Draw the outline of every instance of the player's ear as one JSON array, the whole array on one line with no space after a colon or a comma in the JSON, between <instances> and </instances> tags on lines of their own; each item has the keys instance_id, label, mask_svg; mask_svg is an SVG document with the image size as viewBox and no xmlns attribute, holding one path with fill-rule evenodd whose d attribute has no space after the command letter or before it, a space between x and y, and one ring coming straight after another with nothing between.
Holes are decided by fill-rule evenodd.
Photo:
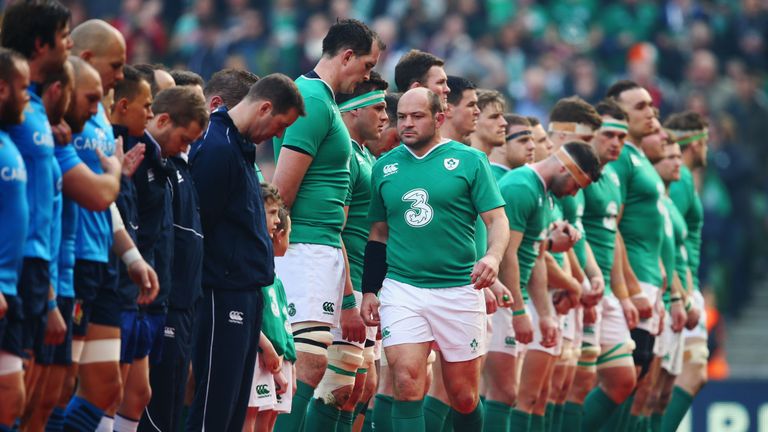
<instances>
[{"instance_id":1,"label":"player's ear","mask_svg":"<svg viewBox=\"0 0 768 432\"><path fill-rule=\"evenodd\" d=\"M440 128L444 123L446 119L446 115L445 112L438 112L435 116L436 123L438 128Z\"/></svg>"},{"instance_id":2,"label":"player's ear","mask_svg":"<svg viewBox=\"0 0 768 432\"><path fill-rule=\"evenodd\" d=\"M219 106L224 105L223 99L218 95L214 95L211 99L209 106L209 111L213 111L219 107Z\"/></svg>"},{"instance_id":3,"label":"player's ear","mask_svg":"<svg viewBox=\"0 0 768 432\"><path fill-rule=\"evenodd\" d=\"M353 50L351 49L346 49L342 54L342 63L345 67L355 54Z\"/></svg>"}]
</instances>

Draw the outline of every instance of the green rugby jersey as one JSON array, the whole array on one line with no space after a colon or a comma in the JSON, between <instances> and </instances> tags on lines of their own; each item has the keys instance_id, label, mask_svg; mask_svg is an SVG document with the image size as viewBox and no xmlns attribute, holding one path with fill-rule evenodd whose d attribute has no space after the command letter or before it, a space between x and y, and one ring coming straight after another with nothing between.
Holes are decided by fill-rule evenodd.
<instances>
[{"instance_id":1,"label":"green rugby jersey","mask_svg":"<svg viewBox=\"0 0 768 432\"><path fill-rule=\"evenodd\" d=\"M292 226L290 243L305 243L325 245L341 248L340 234L344 223L344 207L349 185L349 165L352 149L350 136L343 122L330 87L321 79L305 75L298 78L296 84L303 97L307 115L299 118L287 129L281 138L275 139L274 143L275 157L278 157L282 146L310 155L313 159L301 183L291 210Z\"/></svg>"},{"instance_id":2,"label":"green rugby jersey","mask_svg":"<svg viewBox=\"0 0 768 432\"><path fill-rule=\"evenodd\" d=\"M523 166L510 171L499 180L499 186L502 196L506 202L505 209L511 230L523 233L523 237L517 252L519 266L520 286L524 300L528 300L527 285L540 249L540 242L544 240L546 235L548 212L548 200L546 188L542 178L531 166Z\"/></svg>"},{"instance_id":3,"label":"green rugby jersey","mask_svg":"<svg viewBox=\"0 0 768 432\"><path fill-rule=\"evenodd\" d=\"M562 207L559 200L549 191L547 195L549 208L547 222L548 231L552 229L553 224L556 222L560 222L564 220ZM562 268L564 263L565 253L561 252L547 252L553 256L559 266Z\"/></svg>"},{"instance_id":4,"label":"green rugby jersey","mask_svg":"<svg viewBox=\"0 0 768 432\"><path fill-rule=\"evenodd\" d=\"M386 221L389 231L387 246L388 278L423 288L448 288L471 284L471 272L475 262L475 225L478 214L500 207L504 204L484 153L455 141L445 140L422 157L416 157L406 145L401 145L382 156L373 166L370 217L371 222Z\"/></svg>"},{"instance_id":5,"label":"green rugby jersey","mask_svg":"<svg viewBox=\"0 0 768 432\"><path fill-rule=\"evenodd\" d=\"M619 178L611 165L604 165L600 179L584 189L584 197L585 203L582 223L584 227L586 238L592 249L596 262L600 268L605 281L606 293L610 293L611 270L613 266L618 213L621 202L620 183Z\"/></svg>"},{"instance_id":6,"label":"green rugby jersey","mask_svg":"<svg viewBox=\"0 0 768 432\"><path fill-rule=\"evenodd\" d=\"M665 196L665 203L670 214L673 228L675 244L675 261L674 268L680 279L683 284L685 290L686 273L688 269L688 256L685 242L687 241L688 233L687 226L682 215L670 197Z\"/></svg>"},{"instance_id":7,"label":"green rugby jersey","mask_svg":"<svg viewBox=\"0 0 768 432\"><path fill-rule=\"evenodd\" d=\"M477 259L483 257L487 251L488 236L487 229L481 217L479 215L475 226L475 246ZM509 169L497 164L491 163L490 166L492 174L497 182L505 174L509 171Z\"/></svg>"},{"instance_id":8,"label":"green rugby jersey","mask_svg":"<svg viewBox=\"0 0 768 432\"><path fill-rule=\"evenodd\" d=\"M288 315L287 300L284 288L280 279L276 277L274 283L271 285L263 287L263 294L264 304L261 330L270 341L274 347L278 355L283 355L286 360L293 362L296 360L296 355L291 326L288 320Z\"/></svg>"},{"instance_id":9,"label":"green rugby jersey","mask_svg":"<svg viewBox=\"0 0 768 432\"><path fill-rule=\"evenodd\" d=\"M625 208L619 226L626 248L628 260L639 281L660 287L662 283L659 261L662 241L662 232L659 228L663 223L663 203L661 199L665 192L664 185L650 161L637 147L628 141L621 153L619 159L610 163L619 177L621 196Z\"/></svg>"},{"instance_id":10,"label":"green rugby jersey","mask_svg":"<svg viewBox=\"0 0 768 432\"><path fill-rule=\"evenodd\" d=\"M691 171L684 164L681 168L681 179L671 184L670 191L670 196L673 201L686 222L688 232L688 236L686 240L686 248L688 256L688 264L693 277L693 285L696 290L700 290L698 271L700 262L701 240L701 232L704 221L703 208L700 197L696 189Z\"/></svg>"},{"instance_id":11,"label":"green rugby jersey","mask_svg":"<svg viewBox=\"0 0 768 432\"><path fill-rule=\"evenodd\" d=\"M370 229L370 222L368 218L368 211L370 206L371 192L371 172L375 159L368 149L352 140L354 152L350 160L350 181L348 197L346 204L349 206L347 220L341 235L345 246L349 262L349 268L353 289L357 291L361 291L361 285L364 253Z\"/></svg>"},{"instance_id":12,"label":"green rugby jersey","mask_svg":"<svg viewBox=\"0 0 768 432\"><path fill-rule=\"evenodd\" d=\"M497 182L506 174L511 171L511 169L505 166L495 163L490 163L490 165L491 171L494 177Z\"/></svg>"},{"instance_id":13,"label":"green rugby jersey","mask_svg":"<svg viewBox=\"0 0 768 432\"><path fill-rule=\"evenodd\" d=\"M586 243L585 232L583 224L583 217L585 204L584 191L580 189L574 196L565 196L558 199L563 213L563 219L567 221L577 229L581 234L581 238L573 247L580 266L583 270L586 265Z\"/></svg>"},{"instance_id":14,"label":"green rugby jersey","mask_svg":"<svg viewBox=\"0 0 768 432\"><path fill-rule=\"evenodd\" d=\"M673 278L676 272L683 282L685 279L685 270L687 270L687 262L684 243L687 232L684 221L678 210L667 195L662 198L665 208L663 230L664 238L662 248L662 261L665 267L667 278L667 289L664 294L663 299L666 307L669 307L669 302ZM683 273L680 272L681 266Z\"/></svg>"},{"instance_id":15,"label":"green rugby jersey","mask_svg":"<svg viewBox=\"0 0 768 432\"><path fill-rule=\"evenodd\" d=\"M475 253L476 259L483 257L487 251L487 247L488 237L487 228L484 222L479 215L475 222L475 236L474 240L475 246Z\"/></svg>"}]
</instances>

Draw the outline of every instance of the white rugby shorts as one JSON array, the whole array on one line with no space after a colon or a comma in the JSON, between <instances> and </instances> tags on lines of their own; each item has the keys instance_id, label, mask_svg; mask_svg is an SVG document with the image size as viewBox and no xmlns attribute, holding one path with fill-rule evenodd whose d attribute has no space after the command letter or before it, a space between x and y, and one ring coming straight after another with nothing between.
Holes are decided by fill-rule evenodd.
<instances>
[{"instance_id":1,"label":"white rugby shorts","mask_svg":"<svg viewBox=\"0 0 768 432\"><path fill-rule=\"evenodd\" d=\"M291 324L303 322L315 322L326 323L333 327L338 327L339 323L345 279L343 254L341 249L323 245L300 243L290 245L284 257L275 257L275 271L283 282L288 303L289 317Z\"/></svg>"},{"instance_id":2,"label":"white rugby shorts","mask_svg":"<svg viewBox=\"0 0 768 432\"><path fill-rule=\"evenodd\" d=\"M421 288L388 278L384 280L380 296L380 314L382 330L382 342L384 347L413 343L435 342L439 345L442 356L446 361L455 362L472 360L486 353L486 341L487 323L483 290L476 290L473 285L445 288Z\"/></svg>"}]
</instances>

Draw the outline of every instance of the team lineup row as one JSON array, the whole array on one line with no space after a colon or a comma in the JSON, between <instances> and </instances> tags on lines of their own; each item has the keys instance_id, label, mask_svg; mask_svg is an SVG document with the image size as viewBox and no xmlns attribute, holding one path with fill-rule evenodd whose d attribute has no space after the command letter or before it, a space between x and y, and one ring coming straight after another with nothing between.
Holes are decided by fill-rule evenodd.
<instances>
[{"instance_id":1,"label":"team lineup row","mask_svg":"<svg viewBox=\"0 0 768 432\"><path fill-rule=\"evenodd\" d=\"M446 75L442 59L416 49L402 56L394 72L398 94L373 70L385 46L363 22L339 19L323 40L323 55L314 69L294 81L278 73L259 78L245 71L222 70L205 83L192 73L147 65L125 66L125 42L120 32L101 20L90 20L69 31L70 12L56 1L19 2L7 8L0 35L0 219L5 221L0 242L0 430L277 430L281 431L418 430L675 430L706 379L706 333L697 273L703 216L692 173L706 162L707 121L690 112L671 115L662 125L647 90L630 81L617 82L595 108L576 97L559 100L546 121L507 113L504 99L497 91L478 89L466 79ZM276 165L272 184L265 183L256 163L256 145L274 138ZM195 392L185 415L185 392Z\"/></svg>"}]
</instances>

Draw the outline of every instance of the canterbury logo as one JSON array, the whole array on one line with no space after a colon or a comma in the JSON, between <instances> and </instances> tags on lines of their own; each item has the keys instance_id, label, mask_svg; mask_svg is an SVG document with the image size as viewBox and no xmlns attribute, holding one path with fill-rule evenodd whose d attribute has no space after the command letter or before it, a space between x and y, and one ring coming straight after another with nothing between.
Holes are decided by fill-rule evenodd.
<instances>
[{"instance_id":1,"label":"canterbury logo","mask_svg":"<svg viewBox=\"0 0 768 432\"><path fill-rule=\"evenodd\" d=\"M394 163L392 164L388 164L383 167L383 172L385 177L392 174L396 173L398 170L398 163Z\"/></svg>"},{"instance_id":2,"label":"canterbury logo","mask_svg":"<svg viewBox=\"0 0 768 432\"><path fill-rule=\"evenodd\" d=\"M323 312L329 314L333 314L334 312L335 304L332 302L324 302L322 306Z\"/></svg>"},{"instance_id":3,"label":"canterbury logo","mask_svg":"<svg viewBox=\"0 0 768 432\"><path fill-rule=\"evenodd\" d=\"M243 325L243 312L239 311L230 311L229 314L229 322L232 323L239 324Z\"/></svg>"},{"instance_id":4,"label":"canterbury logo","mask_svg":"<svg viewBox=\"0 0 768 432\"><path fill-rule=\"evenodd\" d=\"M164 326L164 336L170 338L175 338L175 328L166 326L165 328Z\"/></svg>"},{"instance_id":5,"label":"canterbury logo","mask_svg":"<svg viewBox=\"0 0 768 432\"><path fill-rule=\"evenodd\" d=\"M265 396L270 394L270 391L268 385L264 384L262 385L257 385L256 388L256 392L258 396Z\"/></svg>"}]
</instances>

